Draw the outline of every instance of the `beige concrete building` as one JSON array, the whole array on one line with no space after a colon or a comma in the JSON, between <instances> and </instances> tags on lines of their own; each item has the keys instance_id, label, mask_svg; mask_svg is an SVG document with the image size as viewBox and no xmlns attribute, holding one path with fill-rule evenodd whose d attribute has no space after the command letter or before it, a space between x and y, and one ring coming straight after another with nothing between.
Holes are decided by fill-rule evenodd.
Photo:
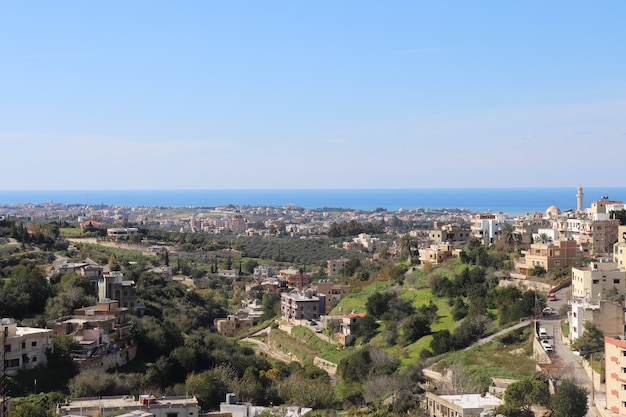
<instances>
[{"instance_id":1,"label":"beige concrete building","mask_svg":"<svg viewBox=\"0 0 626 417\"><path fill-rule=\"evenodd\" d=\"M515 266L518 273L523 274L528 274L531 268L538 266L543 267L547 272L551 272L558 268L564 269L571 266L577 255L577 242L572 239L562 240L547 244L531 244L530 249L525 253L525 257L516 261Z\"/></svg>"},{"instance_id":2,"label":"beige concrete building","mask_svg":"<svg viewBox=\"0 0 626 417\"><path fill-rule=\"evenodd\" d=\"M472 231L468 229L462 229L458 224L448 224L440 225L436 221L434 229L428 230L428 235L427 239L431 244L452 243L456 243L460 245L464 244L469 240L472 235Z\"/></svg>"},{"instance_id":3,"label":"beige concrete building","mask_svg":"<svg viewBox=\"0 0 626 417\"><path fill-rule=\"evenodd\" d=\"M479 416L482 412L495 409L496 407L505 404L502 400L489 394L466 394L444 395L438 395L431 392L426 392L426 405L429 417L460 417Z\"/></svg>"},{"instance_id":4,"label":"beige concrete building","mask_svg":"<svg viewBox=\"0 0 626 417\"><path fill-rule=\"evenodd\" d=\"M527 244L531 243L534 235L538 234L540 229L543 229L549 227L550 221L542 217L536 216L532 216L528 217L521 217L515 219L515 233L519 235L521 243Z\"/></svg>"},{"instance_id":5,"label":"beige concrete building","mask_svg":"<svg viewBox=\"0 0 626 417\"><path fill-rule=\"evenodd\" d=\"M607 410L618 415L622 416L626 415L626 341L623 336L618 338L604 337L605 347L605 375L606 393L606 406Z\"/></svg>"},{"instance_id":6,"label":"beige concrete building","mask_svg":"<svg viewBox=\"0 0 626 417\"><path fill-rule=\"evenodd\" d=\"M336 305L344 298L349 295L350 291L350 285L337 283L334 283L329 280L321 280L317 282L312 284L311 287L319 294L325 294L325 313L328 314L332 309Z\"/></svg>"},{"instance_id":7,"label":"beige concrete building","mask_svg":"<svg viewBox=\"0 0 626 417\"><path fill-rule=\"evenodd\" d=\"M234 315L230 315L225 318L219 318L214 320L214 324L216 328L217 333L223 336L230 337L234 336L251 328L256 324L254 319L250 317L241 317Z\"/></svg>"},{"instance_id":8,"label":"beige concrete building","mask_svg":"<svg viewBox=\"0 0 626 417\"><path fill-rule=\"evenodd\" d=\"M457 251L454 249L452 244L434 244L427 247L419 249L419 259L421 264L426 264L439 265L451 258L454 257Z\"/></svg>"},{"instance_id":9,"label":"beige concrete building","mask_svg":"<svg viewBox=\"0 0 626 417\"><path fill-rule=\"evenodd\" d=\"M52 348L52 344L51 339L54 333L52 329L46 329L26 327L19 327L12 318L2 318L0 321L0 358L5 357L4 361L0 361L0 374L5 370L8 375L15 375L20 371L29 370L47 366L47 358L46 351Z\"/></svg>"},{"instance_id":10,"label":"beige concrete building","mask_svg":"<svg viewBox=\"0 0 626 417\"><path fill-rule=\"evenodd\" d=\"M349 346L354 339L354 333L358 325L359 321L367 315L366 313L352 313L347 315L343 316L340 329L336 336L339 342L344 346Z\"/></svg>"},{"instance_id":11,"label":"beige concrete building","mask_svg":"<svg viewBox=\"0 0 626 417\"><path fill-rule=\"evenodd\" d=\"M575 297L598 300L602 299L605 292L615 287L620 295L626 293L626 271L619 270L616 263L606 259L602 260L593 261L584 268L572 268L572 296Z\"/></svg>"},{"instance_id":12,"label":"beige concrete building","mask_svg":"<svg viewBox=\"0 0 626 417\"><path fill-rule=\"evenodd\" d=\"M613 246L613 261L617 264L617 268L621 270L626 271L626 226L619 226L618 231L618 240Z\"/></svg>"}]
</instances>

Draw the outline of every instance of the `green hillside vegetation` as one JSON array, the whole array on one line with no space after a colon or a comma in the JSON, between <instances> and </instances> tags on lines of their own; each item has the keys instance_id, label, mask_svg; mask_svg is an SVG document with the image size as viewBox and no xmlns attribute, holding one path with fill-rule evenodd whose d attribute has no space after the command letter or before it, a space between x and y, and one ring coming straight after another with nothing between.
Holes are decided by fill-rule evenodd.
<instances>
[{"instance_id":1,"label":"green hillside vegetation","mask_svg":"<svg viewBox=\"0 0 626 417\"><path fill-rule=\"evenodd\" d=\"M331 314L342 315L355 311L367 313L355 329L356 340L347 349L323 340L308 327L295 326L290 334L272 327L269 337L262 335L263 341L298 360L288 365L257 352L252 345L211 332L215 319L234 312L246 295L260 298L267 310L260 321L266 323L281 310L279 297L265 294L257 288L244 295L241 284L212 273L216 267L242 268L242 283L250 283L253 266L260 264L308 269L321 278L323 260L347 254L331 239L309 239L275 238L232 241L232 236L155 232L153 237L171 244L173 239L193 252L185 258L89 244L78 244L76 250L70 250L58 226L36 225L34 237L24 226L8 222L3 228L20 244L19 258L12 253L0 256L0 315L14 317L23 324L42 325L45 320L68 314L77 306L92 305L96 295L88 278L72 274L55 274L47 280L43 269L60 253L70 261L80 261L88 257L122 271L126 279L135 281L138 299L146 305L145 316L132 318L131 331L140 354L134 362L113 372L90 371L74 376L72 371L53 386L60 391L51 397L121 395L146 390L177 396L194 391L204 411L216 409L226 392L235 392L239 399L261 405L291 403L322 409L348 409L368 404L382 415L402 415L415 412L420 405L424 365L433 364L433 370L453 369L467 378L469 391L483 389L490 376L515 377L534 371L533 360L528 358L530 334L523 331L499 338L496 342L462 351L480 338L531 314L537 294L512 287L498 287L497 271L507 265L508 253L488 249L472 241L458 257L439 267L414 268L407 262L384 257L374 262L364 252L350 259L337 281L351 284L351 294L334 307ZM169 263L177 276L191 278L193 285L185 286L150 270ZM11 378L12 396L30 394L29 375ZM312 365L316 355L338 365L334 379ZM332 337L339 327L335 325L323 333ZM196 249L203 254L194 258ZM42 381L39 388L49 387ZM229 257L237 251L237 259Z\"/></svg>"}]
</instances>

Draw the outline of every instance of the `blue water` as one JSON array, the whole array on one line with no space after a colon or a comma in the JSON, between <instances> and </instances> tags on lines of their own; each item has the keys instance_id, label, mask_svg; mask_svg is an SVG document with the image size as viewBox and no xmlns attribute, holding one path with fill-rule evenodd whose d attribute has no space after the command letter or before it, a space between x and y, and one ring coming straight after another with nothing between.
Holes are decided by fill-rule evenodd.
<instances>
[{"instance_id":1,"label":"blue water","mask_svg":"<svg viewBox=\"0 0 626 417\"><path fill-rule=\"evenodd\" d=\"M72 190L0 191L0 205L29 203L36 204L51 202L56 203L123 206L210 207L230 204L248 206L273 206L277 207L292 204L305 208L322 208L326 207L371 210L381 207L391 211L418 208L464 208L474 212L492 211L513 214L521 214L542 211L554 203L562 210L575 209L577 188L571 188L522 188L422 189L321 189L305 190L301 189L279 190L275 189L261 190ZM626 201L626 187L590 188L584 188L584 208L589 207L592 201L607 195L613 200Z\"/></svg>"}]
</instances>

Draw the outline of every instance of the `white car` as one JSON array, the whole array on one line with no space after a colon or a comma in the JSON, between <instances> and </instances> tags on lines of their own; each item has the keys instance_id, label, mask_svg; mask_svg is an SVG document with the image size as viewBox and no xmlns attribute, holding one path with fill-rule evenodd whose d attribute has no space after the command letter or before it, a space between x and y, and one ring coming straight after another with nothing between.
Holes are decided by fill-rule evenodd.
<instances>
[{"instance_id":1,"label":"white car","mask_svg":"<svg viewBox=\"0 0 626 417\"><path fill-rule=\"evenodd\" d=\"M544 339L543 338L540 342L542 346L547 352L551 352L552 350L552 346L548 340Z\"/></svg>"},{"instance_id":2,"label":"white car","mask_svg":"<svg viewBox=\"0 0 626 417\"><path fill-rule=\"evenodd\" d=\"M542 314L545 315L551 315L553 313L551 308L550 307L546 307L542 310Z\"/></svg>"}]
</instances>

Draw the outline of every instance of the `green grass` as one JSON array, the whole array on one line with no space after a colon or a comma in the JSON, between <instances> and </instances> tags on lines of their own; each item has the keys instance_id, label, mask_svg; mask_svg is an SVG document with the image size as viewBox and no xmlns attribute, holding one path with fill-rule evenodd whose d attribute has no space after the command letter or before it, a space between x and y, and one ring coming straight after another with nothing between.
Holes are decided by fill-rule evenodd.
<instances>
[{"instance_id":1,"label":"green grass","mask_svg":"<svg viewBox=\"0 0 626 417\"><path fill-rule=\"evenodd\" d=\"M301 326L297 326L292 330L292 336L280 330L272 329L270 337L272 346L276 347L281 351L286 354L290 353L299 359L302 363L312 363L315 356L318 356L326 347L326 342L323 342L314 335L307 335L306 332L314 333L313 332ZM314 338L325 344L323 348L315 341L311 338ZM297 328L299 327L303 330Z\"/></svg>"},{"instance_id":2,"label":"green grass","mask_svg":"<svg viewBox=\"0 0 626 417\"><path fill-rule=\"evenodd\" d=\"M84 229L80 228L60 228L60 233L62 237L81 237L88 236L88 234L84 233Z\"/></svg>"},{"instance_id":3,"label":"green grass","mask_svg":"<svg viewBox=\"0 0 626 417\"><path fill-rule=\"evenodd\" d=\"M475 346L469 349L445 354L433 369L440 372L452 366L459 366L470 376L486 387L490 383L491 377L512 378L521 378L535 372L536 362L529 356L532 349L532 342L530 332L530 326L513 332L514 336L510 338L500 338L494 342L485 345ZM508 343L504 343L505 339Z\"/></svg>"},{"instance_id":4,"label":"green grass","mask_svg":"<svg viewBox=\"0 0 626 417\"><path fill-rule=\"evenodd\" d=\"M366 312L365 305L368 298L373 294L384 291L393 284L391 281L385 281L383 282L376 282L358 291L351 293L338 304L330 313L330 315L337 315L348 314L353 310L357 312Z\"/></svg>"}]
</instances>

